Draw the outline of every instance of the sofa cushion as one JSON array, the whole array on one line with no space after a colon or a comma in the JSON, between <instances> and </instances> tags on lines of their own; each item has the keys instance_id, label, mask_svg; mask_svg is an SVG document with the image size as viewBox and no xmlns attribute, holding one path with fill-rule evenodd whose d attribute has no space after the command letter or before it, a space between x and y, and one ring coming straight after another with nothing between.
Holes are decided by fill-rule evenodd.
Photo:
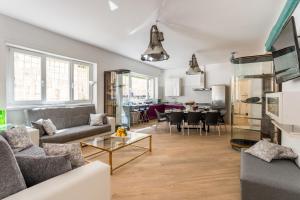
<instances>
[{"instance_id":1,"label":"sofa cushion","mask_svg":"<svg viewBox=\"0 0 300 200\"><path fill-rule=\"evenodd\" d=\"M245 152L241 152L241 172L240 177L242 184L242 192L246 197L245 190L253 190L250 195L247 199L261 199L257 196L261 194L267 198L264 199L300 199L300 170L293 161L289 160L273 160L272 162L268 163ZM266 190L271 190L270 194L266 194ZM271 198L271 196L276 196L276 198ZM260 188L257 190L252 188ZM252 198L250 197L252 194ZM263 188L266 187L266 189Z\"/></svg>"},{"instance_id":2,"label":"sofa cushion","mask_svg":"<svg viewBox=\"0 0 300 200\"><path fill-rule=\"evenodd\" d=\"M90 126L102 126L104 124L103 119L105 116L105 114L90 114Z\"/></svg>"},{"instance_id":3,"label":"sofa cushion","mask_svg":"<svg viewBox=\"0 0 300 200\"><path fill-rule=\"evenodd\" d=\"M46 119L44 120L43 121L43 126L45 130L48 135L53 135L55 134L57 129L55 125L52 121L51 119Z\"/></svg>"},{"instance_id":4,"label":"sofa cushion","mask_svg":"<svg viewBox=\"0 0 300 200\"><path fill-rule=\"evenodd\" d=\"M40 137L46 134L46 132L43 126L43 119L40 119L34 122L31 122L32 127L40 131L39 132Z\"/></svg>"},{"instance_id":5,"label":"sofa cushion","mask_svg":"<svg viewBox=\"0 0 300 200\"><path fill-rule=\"evenodd\" d=\"M1 199L18 192L26 188L26 185L22 174L15 158L12 150L6 140L0 134L0 153L1 151L0 160L0 199Z\"/></svg>"},{"instance_id":6,"label":"sofa cushion","mask_svg":"<svg viewBox=\"0 0 300 200\"><path fill-rule=\"evenodd\" d=\"M69 155L59 156L36 156L20 155L16 155L16 158L20 168L25 180L27 187L30 187L37 184L47 180L53 177L60 175L69 171L72 170L71 163L69 159Z\"/></svg>"},{"instance_id":7,"label":"sofa cushion","mask_svg":"<svg viewBox=\"0 0 300 200\"><path fill-rule=\"evenodd\" d=\"M81 166L84 165L85 162L83 156L82 157L81 147L79 143L65 144L43 143L43 147L46 153L46 155L51 156L69 155L69 158L71 162L72 168L76 168Z\"/></svg>"},{"instance_id":8,"label":"sofa cushion","mask_svg":"<svg viewBox=\"0 0 300 200\"><path fill-rule=\"evenodd\" d=\"M46 156L44 149L35 145L32 146L19 152L15 153L15 155L32 156Z\"/></svg>"},{"instance_id":9,"label":"sofa cushion","mask_svg":"<svg viewBox=\"0 0 300 200\"><path fill-rule=\"evenodd\" d=\"M108 124L101 126L92 126L86 125L69 128L60 130L57 131L55 135L51 136L46 136L46 135L41 137L41 142L44 143L64 143L80 139L91 136L96 135L103 133L108 132L111 130L111 126Z\"/></svg>"},{"instance_id":10,"label":"sofa cushion","mask_svg":"<svg viewBox=\"0 0 300 200\"><path fill-rule=\"evenodd\" d=\"M270 142L266 140L261 140L251 147L249 149L245 150L245 152L257 157L268 162L270 162L274 159L295 159L299 156L297 154L293 152L291 148L286 147L276 144Z\"/></svg>"},{"instance_id":11,"label":"sofa cushion","mask_svg":"<svg viewBox=\"0 0 300 200\"><path fill-rule=\"evenodd\" d=\"M4 137L7 141L10 146L14 152L18 152L29 147L33 145L28 133L26 127L20 126L21 127L16 127L6 130L3 134Z\"/></svg>"},{"instance_id":12,"label":"sofa cushion","mask_svg":"<svg viewBox=\"0 0 300 200\"><path fill-rule=\"evenodd\" d=\"M68 123L66 126L66 128L74 127L78 126L87 125L89 124L90 114L95 114L95 106L93 105L91 106L82 106L70 108L67 109L67 119L69 119Z\"/></svg>"},{"instance_id":13,"label":"sofa cushion","mask_svg":"<svg viewBox=\"0 0 300 200\"><path fill-rule=\"evenodd\" d=\"M31 109L25 110L25 115L27 119L27 123L29 124L30 122L39 120L40 119L51 119L57 128L57 129L61 129L65 128L65 108L33 108L35 109Z\"/></svg>"}]
</instances>

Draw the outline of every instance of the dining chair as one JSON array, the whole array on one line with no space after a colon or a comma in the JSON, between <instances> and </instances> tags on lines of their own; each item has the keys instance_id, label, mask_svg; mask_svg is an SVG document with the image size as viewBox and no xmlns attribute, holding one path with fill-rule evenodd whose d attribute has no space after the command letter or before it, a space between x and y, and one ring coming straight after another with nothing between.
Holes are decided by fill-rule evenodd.
<instances>
[{"instance_id":1,"label":"dining chair","mask_svg":"<svg viewBox=\"0 0 300 200\"><path fill-rule=\"evenodd\" d=\"M220 130L219 117L220 113L218 112L207 112L205 116L205 125L208 126L214 126L218 128L219 135L220 137ZM207 128L205 128L206 134L207 137Z\"/></svg>"},{"instance_id":2,"label":"dining chair","mask_svg":"<svg viewBox=\"0 0 300 200\"><path fill-rule=\"evenodd\" d=\"M226 113L226 111L227 110L224 109L220 110L219 121L219 125L223 125L225 129L225 132L227 132L227 129L224 117L225 117Z\"/></svg>"},{"instance_id":3,"label":"dining chair","mask_svg":"<svg viewBox=\"0 0 300 200\"><path fill-rule=\"evenodd\" d=\"M187 115L187 120L186 122L188 130L188 135L189 137L190 130L190 126L195 127L197 132L198 132L198 127L200 130L200 135L202 135L201 126L201 112L189 112Z\"/></svg>"},{"instance_id":4,"label":"dining chair","mask_svg":"<svg viewBox=\"0 0 300 200\"><path fill-rule=\"evenodd\" d=\"M184 134L184 113L182 112L171 112L169 116L169 122L170 136L172 133L172 126L175 125L180 129L181 127L183 131L183 136Z\"/></svg>"},{"instance_id":5,"label":"dining chair","mask_svg":"<svg viewBox=\"0 0 300 200\"><path fill-rule=\"evenodd\" d=\"M156 109L155 108L156 117L157 115L156 127L155 127L157 131L158 124L163 122L167 122L168 120L167 115L165 113L161 113Z\"/></svg>"},{"instance_id":6,"label":"dining chair","mask_svg":"<svg viewBox=\"0 0 300 200\"><path fill-rule=\"evenodd\" d=\"M143 120L144 118L144 122L149 122L149 118L148 113L149 109L149 105L146 105L144 108L144 113L143 118L144 116Z\"/></svg>"}]
</instances>

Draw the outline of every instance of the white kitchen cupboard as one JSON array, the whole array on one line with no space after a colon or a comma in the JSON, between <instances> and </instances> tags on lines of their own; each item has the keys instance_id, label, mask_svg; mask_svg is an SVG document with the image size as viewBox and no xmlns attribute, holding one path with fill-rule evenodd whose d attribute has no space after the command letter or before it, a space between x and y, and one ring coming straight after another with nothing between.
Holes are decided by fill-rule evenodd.
<instances>
[{"instance_id":1,"label":"white kitchen cupboard","mask_svg":"<svg viewBox=\"0 0 300 200\"><path fill-rule=\"evenodd\" d=\"M170 97L176 97L181 96L181 79L179 78L167 78L165 81L165 96Z\"/></svg>"}]
</instances>

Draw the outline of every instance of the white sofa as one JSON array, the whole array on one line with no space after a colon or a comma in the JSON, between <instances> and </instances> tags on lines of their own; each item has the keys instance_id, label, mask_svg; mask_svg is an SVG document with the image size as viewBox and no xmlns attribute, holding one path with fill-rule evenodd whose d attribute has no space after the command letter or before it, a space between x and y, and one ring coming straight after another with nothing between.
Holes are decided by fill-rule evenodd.
<instances>
[{"instance_id":1,"label":"white sofa","mask_svg":"<svg viewBox=\"0 0 300 200\"><path fill-rule=\"evenodd\" d=\"M111 200L111 182L110 169L108 165L99 161L95 161L86 165L73 170L66 173L62 175L58 176L36 185L21 191L17 193L3 199L4 200Z\"/></svg>"}]
</instances>

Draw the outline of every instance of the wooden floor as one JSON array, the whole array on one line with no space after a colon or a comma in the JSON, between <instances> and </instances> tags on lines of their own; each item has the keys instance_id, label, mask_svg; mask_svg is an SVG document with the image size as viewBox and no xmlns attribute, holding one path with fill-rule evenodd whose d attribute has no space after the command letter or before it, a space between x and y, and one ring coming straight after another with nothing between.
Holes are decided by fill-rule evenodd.
<instances>
[{"instance_id":1,"label":"wooden floor","mask_svg":"<svg viewBox=\"0 0 300 200\"><path fill-rule=\"evenodd\" d=\"M200 136L194 129L189 136L183 136L175 131L175 127L173 135L169 135L167 127L162 126L156 132L150 123L139 127L134 127L133 130L139 131L145 133L151 133L153 136L153 152L146 154L132 162L115 171L112 177L112 188L113 200L236 200L240 199L239 172L239 167L240 163L239 152L232 150L229 144L230 133L222 133L222 136L218 136L216 132L212 131L208 136ZM118 162L135 153L132 149L128 148L114 156L114 162ZM107 155L105 155L95 158L106 162Z\"/></svg>"}]
</instances>

